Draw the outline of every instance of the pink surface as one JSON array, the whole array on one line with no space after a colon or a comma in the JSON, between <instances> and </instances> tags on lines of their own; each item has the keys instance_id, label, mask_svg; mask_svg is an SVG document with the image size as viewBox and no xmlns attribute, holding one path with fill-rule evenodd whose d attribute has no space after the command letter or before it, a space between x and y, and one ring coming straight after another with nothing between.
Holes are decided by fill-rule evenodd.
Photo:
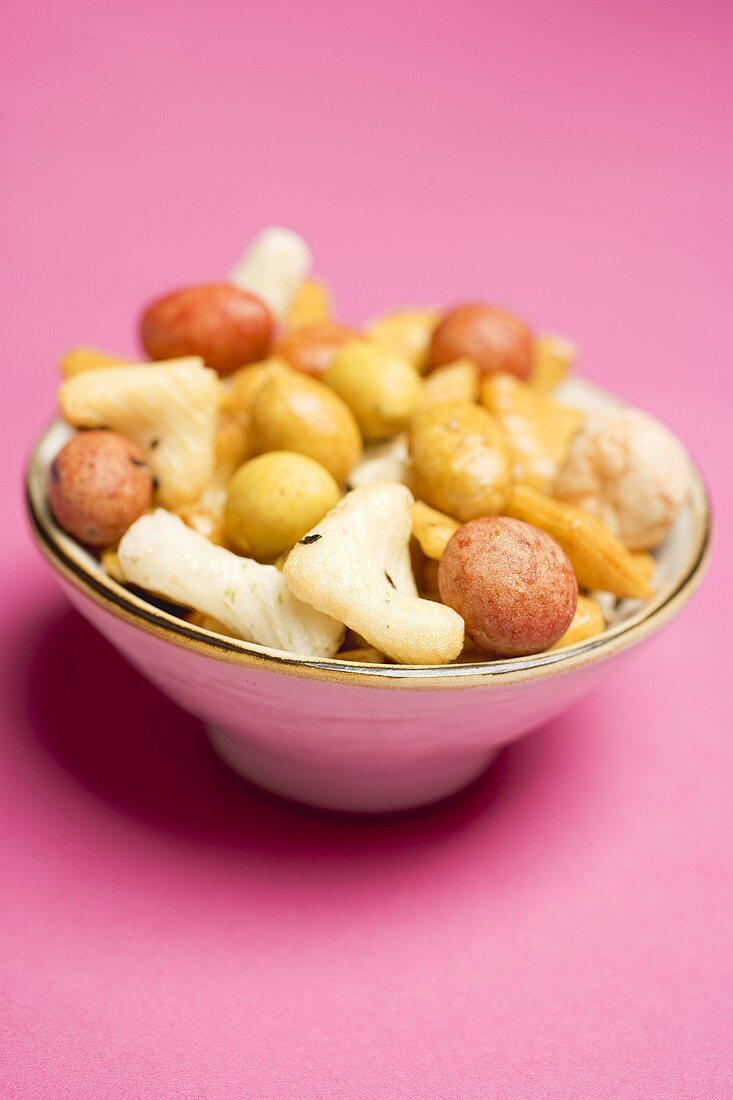
<instances>
[{"instance_id":1,"label":"pink surface","mask_svg":"<svg viewBox=\"0 0 733 1100\"><path fill-rule=\"evenodd\" d=\"M333 1097L344 1098L727 1097L733 1093L732 773L730 669L731 401L730 277L732 269L729 4L439 3L415 4L10 4L3 14L2 179L4 421L0 441L2 489L9 504L2 526L3 687L0 754L0 1095L11 1097ZM68 609L29 546L17 502L22 452L52 410L56 351L81 340L131 350L133 316L148 294L227 271L250 233L272 220L301 229L311 241L346 318L356 320L391 303L485 295L521 308L537 325L566 331L581 342L584 372L661 415L683 436L708 474L718 508L717 553L707 583L678 622L569 715L506 751L485 779L463 797L432 811L379 822L323 817L273 801L234 779L206 747L199 723L169 704Z\"/></svg>"}]
</instances>

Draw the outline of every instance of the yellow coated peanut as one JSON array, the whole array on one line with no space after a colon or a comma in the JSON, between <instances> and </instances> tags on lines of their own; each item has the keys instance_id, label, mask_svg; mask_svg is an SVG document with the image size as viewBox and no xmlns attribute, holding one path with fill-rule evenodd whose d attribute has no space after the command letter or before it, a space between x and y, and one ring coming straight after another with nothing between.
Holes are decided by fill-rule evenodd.
<instances>
[{"instance_id":1,"label":"yellow coated peanut","mask_svg":"<svg viewBox=\"0 0 733 1100\"><path fill-rule=\"evenodd\" d=\"M511 462L501 429L494 418L483 408L472 403L442 403L417 414L410 428L410 448L413 462L416 496L431 506L463 522L486 515L499 513L503 507L512 482Z\"/></svg>"},{"instance_id":2,"label":"yellow coated peanut","mask_svg":"<svg viewBox=\"0 0 733 1100\"><path fill-rule=\"evenodd\" d=\"M284 450L304 454L314 459L327 469L340 484L362 456L362 440L358 425L351 410L341 397L323 383L296 371L289 370L283 373L277 373L258 391L252 407L252 419L257 449L261 451Z\"/></svg>"},{"instance_id":3,"label":"yellow coated peanut","mask_svg":"<svg viewBox=\"0 0 733 1100\"><path fill-rule=\"evenodd\" d=\"M405 429L419 406L422 384L419 374L411 364L391 351L366 341L353 341L337 352L322 381L342 397L352 411L366 442L375 442L397 434Z\"/></svg>"},{"instance_id":4,"label":"yellow coated peanut","mask_svg":"<svg viewBox=\"0 0 733 1100\"><path fill-rule=\"evenodd\" d=\"M260 455L241 466L230 481L225 514L225 527L227 542L238 551L262 561L272 561L289 549L326 515L338 502L340 493L337 483L325 468L308 456L291 452L275 451Z\"/></svg>"}]
</instances>

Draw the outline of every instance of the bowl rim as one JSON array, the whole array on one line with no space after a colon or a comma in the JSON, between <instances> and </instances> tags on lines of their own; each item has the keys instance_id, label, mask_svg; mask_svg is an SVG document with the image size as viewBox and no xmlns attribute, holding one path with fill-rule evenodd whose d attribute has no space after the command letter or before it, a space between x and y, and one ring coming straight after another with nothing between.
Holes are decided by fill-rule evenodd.
<instances>
[{"instance_id":1,"label":"bowl rim","mask_svg":"<svg viewBox=\"0 0 733 1100\"><path fill-rule=\"evenodd\" d=\"M441 686L453 688L544 679L601 661L637 644L665 625L686 603L702 579L710 552L712 521L710 499L702 476L693 459L688 456L692 480L689 504L693 520L693 536L683 570L670 591L650 600L626 619L590 639L568 647L521 658L431 666L421 665L369 664L332 658L304 657L218 634L186 621L144 600L102 572L90 571L84 560L88 552L56 526L45 499L37 500L33 485L45 471L40 454L48 437L64 423L56 418L42 431L32 451L25 476L25 498L32 533L40 551L61 578L101 608L129 624L170 643L218 661L336 683L352 682L363 686L412 688ZM611 392L584 379L578 379L584 387L608 397L616 397Z\"/></svg>"}]
</instances>

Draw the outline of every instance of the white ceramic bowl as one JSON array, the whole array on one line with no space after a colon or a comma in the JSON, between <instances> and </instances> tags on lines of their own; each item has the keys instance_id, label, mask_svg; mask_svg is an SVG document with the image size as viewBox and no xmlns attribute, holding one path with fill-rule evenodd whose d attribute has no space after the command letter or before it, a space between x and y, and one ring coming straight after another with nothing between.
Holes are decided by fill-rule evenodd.
<instances>
[{"instance_id":1,"label":"white ceramic bowl","mask_svg":"<svg viewBox=\"0 0 733 1100\"><path fill-rule=\"evenodd\" d=\"M379 812L409 808L441 799L469 783L487 767L499 748L556 716L609 673L620 655L658 630L676 614L701 579L709 543L709 503L699 473L691 463L692 489L689 502L658 554L655 597L643 605L627 600L619 609L616 622L605 633L571 648L527 658L437 667L365 665L334 659L306 659L225 637L192 625L140 598L109 578L95 559L55 525L46 502L47 469L71 430L58 421L43 434L31 458L26 489L30 519L39 546L74 606L162 691L205 722L214 748L241 774L271 791L318 807L348 811ZM564 386L562 398L591 412L618 404L618 399L590 384L576 379Z\"/></svg>"}]
</instances>

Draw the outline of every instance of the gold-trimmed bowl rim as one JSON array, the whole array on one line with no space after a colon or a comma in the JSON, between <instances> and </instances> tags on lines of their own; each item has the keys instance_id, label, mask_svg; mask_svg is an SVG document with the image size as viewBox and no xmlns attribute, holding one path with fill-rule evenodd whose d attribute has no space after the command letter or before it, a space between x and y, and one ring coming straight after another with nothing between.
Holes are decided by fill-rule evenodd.
<instances>
[{"instance_id":1,"label":"gold-trimmed bowl rim","mask_svg":"<svg viewBox=\"0 0 733 1100\"><path fill-rule=\"evenodd\" d=\"M28 513L35 541L54 570L76 589L111 614L170 643L227 663L332 682L357 682L362 686L452 688L545 679L605 659L641 642L666 624L691 596L701 580L710 551L712 521L709 497L701 473L690 458L691 488L688 506L693 533L678 577L627 618L585 642L527 657L483 662L428 666L360 663L333 658L303 657L218 634L186 621L141 598L92 565L93 557L55 524L47 504L45 490L48 461L44 456L51 436L62 431L62 421L55 420L41 433L29 461L25 486ZM615 402L616 398L609 392L582 379L581 388Z\"/></svg>"}]
</instances>

